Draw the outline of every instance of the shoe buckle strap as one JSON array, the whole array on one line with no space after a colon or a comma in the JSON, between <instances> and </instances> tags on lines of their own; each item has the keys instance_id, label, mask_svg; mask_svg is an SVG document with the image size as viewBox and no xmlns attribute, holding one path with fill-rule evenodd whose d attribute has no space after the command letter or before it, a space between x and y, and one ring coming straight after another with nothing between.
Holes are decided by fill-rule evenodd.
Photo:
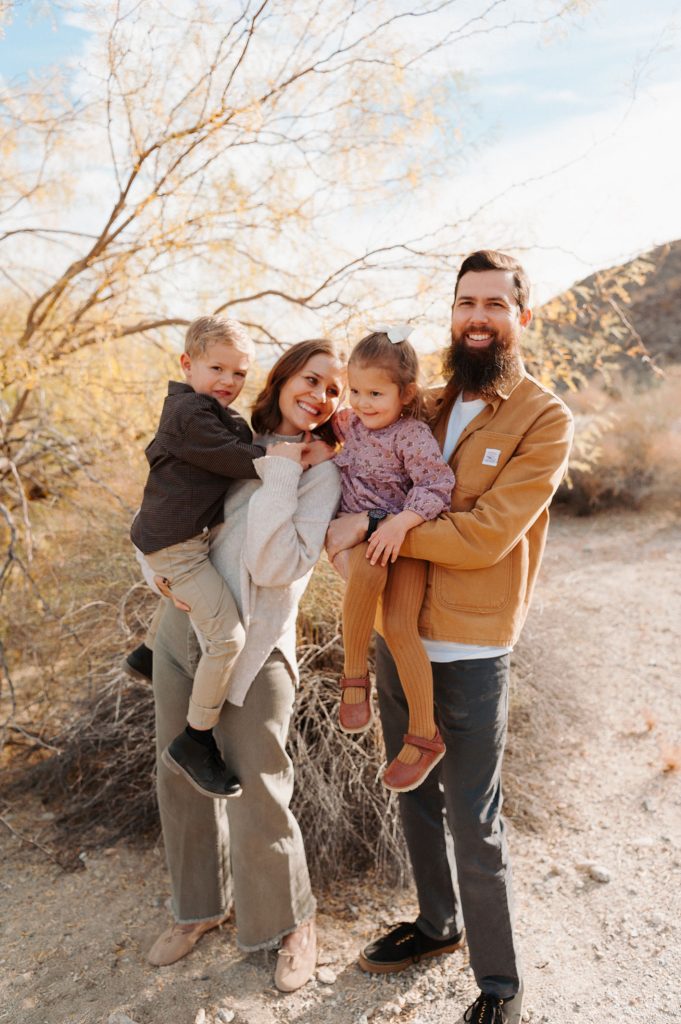
<instances>
[{"instance_id":1,"label":"shoe buckle strap","mask_svg":"<svg viewBox=\"0 0 681 1024\"><path fill-rule=\"evenodd\" d=\"M341 688L344 689L357 687L359 688L368 689L370 684L368 677L354 678L347 678L343 677L340 681Z\"/></svg>"},{"instance_id":2,"label":"shoe buckle strap","mask_svg":"<svg viewBox=\"0 0 681 1024\"><path fill-rule=\"evenodd\" d=\"M431 740L408 733L403 735L403 740L404 744L408 744L418 748L418 749L440 753L444 750L444 744L438 731L435 737Z\"/></svg>"}]
</instances>

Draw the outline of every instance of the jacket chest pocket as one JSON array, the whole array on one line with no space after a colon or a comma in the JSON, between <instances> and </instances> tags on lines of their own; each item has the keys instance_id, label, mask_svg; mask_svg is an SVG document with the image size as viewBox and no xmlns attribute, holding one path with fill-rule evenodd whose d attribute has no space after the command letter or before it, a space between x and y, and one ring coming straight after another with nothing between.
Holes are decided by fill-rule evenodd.
<instances>
[{"instance_id":1,"label":"jacket chest pocket","mask_svg":"<svg viewBox=\"0 0 681 1024\"><path fill-rule=\"evenodd\" d=\"M482 430L478 430L465 439L455 458L453 467L456 479L454 496L463 499L466 505L470 505L470 497L477 498L491 487L499 474L511 458L521 439L521 435L514 435Z\"/></svg>"}]
</instances>

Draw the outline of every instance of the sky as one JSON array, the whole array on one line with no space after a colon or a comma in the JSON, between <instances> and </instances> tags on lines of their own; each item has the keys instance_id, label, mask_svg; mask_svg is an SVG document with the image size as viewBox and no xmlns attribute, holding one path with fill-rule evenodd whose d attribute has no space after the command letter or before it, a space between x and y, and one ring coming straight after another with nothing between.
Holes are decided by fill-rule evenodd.
<instances>
[{"instance_id":1,"label":"sky","mask_svg":"<svg viewBox=\"0 0 681 1024\"><path fill-rule=\"evenodd\" d=\"M663 242L681 237L681 204L678 187L681 140L681 0L596 0L584 16L572 20L561 35L529 26L474 37L455 50L456 68L466 73L469 112L464 125L465 155L450 179L432 184L427 204L404 197L399 209L387 210L371 222L364 217L354 236L368 247L411 231L415 234L474 215L466 241L469 249L488 244L491 234L504 245L519 247L535 284L535 301L542 301L596 269L618 263ZM0 76L6 79L77 58L89 35L75 20L65 19L48 3L19 7L0 44ZM527 0L528 10L541 9L544 0ZM461 13L474 2L461 0Z\"/></svg>"}]
</instances>

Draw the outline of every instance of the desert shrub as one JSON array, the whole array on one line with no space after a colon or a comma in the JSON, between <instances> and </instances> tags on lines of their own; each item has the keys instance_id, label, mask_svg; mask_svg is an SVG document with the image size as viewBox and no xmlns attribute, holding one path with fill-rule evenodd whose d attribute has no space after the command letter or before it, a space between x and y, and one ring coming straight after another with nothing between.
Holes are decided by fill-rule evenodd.
<instances>
[{"instance_id":1,"label":"desert shrub","mask_svg":"<svg viewBox=\"0 0 681 1024\"><path fill-rule=\"evenodd\" d=\"M156 599L137 579L137 569L127 541L127 513L95 485L80 490L72 510L63 498L58 512L45 506L37 510L34 576L40 579L40 595L23 576L15 578L6 631L6 650L13 663L15 708L3 754L8 770L2 792L9 802L32 790L55 815L51 840L63 864L77 863L77 851L119 840L156 841L159 829L154 780L154 716L151 686L128 678L119 666L125 653L141 640ZM317 566L298 617L301 683L290 734L290 749L297 771L293 805L305 837L312 875L317 883L372 868L393 881L403 876L405 860L398 829L396 803L377 781L385 757L377 729L357 740L341 733L336 724L339 678L342 666L339 618L341 582L325 560ZM81 501L91 510L88 518L79 514Z\"/></svg>"},{"instance_id":2,"label":"desert shrub","mask_svg":"<svg viewBox=\"0 0 681 1024\"><path fill-rule=\"evenodd\" d=\"M612 507L639 509L652 503L668 505L677 501L681 492L681 411L678 398L681 388L681 366L669 369L664 377L645 387L621 379L617 387L604 388L591 385L569 399L575 416L576 436L569 478L559 491L556 500L581 515Z\"/></svg>"}]
</instances>

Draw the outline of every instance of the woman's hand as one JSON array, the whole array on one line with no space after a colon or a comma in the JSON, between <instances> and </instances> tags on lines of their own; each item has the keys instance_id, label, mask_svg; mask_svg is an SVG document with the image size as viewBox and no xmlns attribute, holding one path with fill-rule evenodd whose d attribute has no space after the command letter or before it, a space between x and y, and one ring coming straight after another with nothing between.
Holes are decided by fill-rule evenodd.
<instances>
[{"instance_id":1,"label":"woman's hand","mask_svg":"<svg viewBox=\"0 0 681 1024\"><path fill-rule=\"evenodd\" d=\"M321 439L312 439L310 442L305 444L305 452L303 458L303 464L308 468L329 460L333 458L336 450Z\"/></svg>"},{"instance_id":2,"label":"woman's hand","mask_svg":"<svg viewBox=\"0 0 681 1024\"><path fill-rule=\"evenodd\" d=\"M381 524L373 534L369 541L367 551L367 557L373 566L379 562L383 566L395 562L408 531L423 522L423 517L409 510L405 510Z\"/></svg>"},{"instance_id":3,"label":"woman's hand","mask_svg":"<svg viewBox=\"0 0 681 1024\"><path fill-rule=\"evenodd\" d=\"M170 582L167 578L156 575L154 577L154 581L159 590L164 596L172 601L177 609L187 613L191 612L191 607L185 602L174 596L171 589Z\"/></svg>"},{"instance_id":4,"label":"woman's hand","mask_svg":"<svg viewBox=\"0 0 681 1024\"><path fill-rule=\"evenodd\" d=\"M266 452L266 456L272 456L286 458L299 464L304 465L306 461L305 454L308 447L304 442L295 442L281 441L267 447Z\"/></svg>"},{"instance_id":5,"label":"woman's hand","mask_svg":"<svg viewBox=\"0 0 681 1024\"><path fill-rule=\"evenodd\" d=\"M365 512L358 513L343 513L331 522L327 531L325 545L329 559L333 564L339 552L353 547L366 540L366 535L368 527L368 518Z\"/></svg>"}]
</instances>

